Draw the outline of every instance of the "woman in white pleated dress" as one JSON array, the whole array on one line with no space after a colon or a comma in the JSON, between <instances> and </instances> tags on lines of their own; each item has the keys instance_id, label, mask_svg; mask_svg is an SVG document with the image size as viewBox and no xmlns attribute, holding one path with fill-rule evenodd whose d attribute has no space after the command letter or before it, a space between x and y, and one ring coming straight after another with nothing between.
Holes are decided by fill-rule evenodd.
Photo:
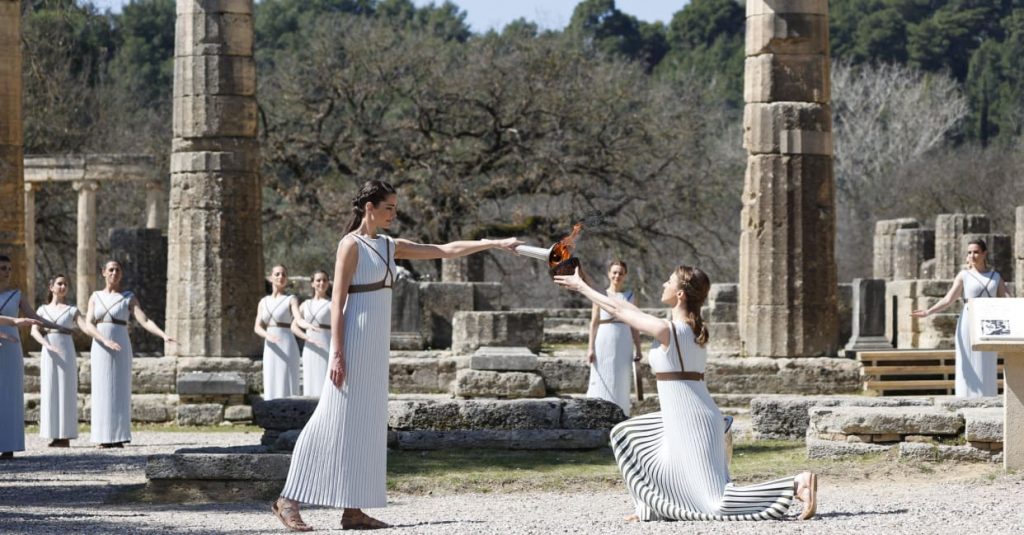
<instances>
[{"instance_id":1,"label":"woman in white pleated dress","mask_svg":"<svg viewBox=\"0 0 1024 535\"><path fill-rule=\"evenodd\" d=\"M255 321L254 332L265 339L263 357L263 400L270 400L300 395L300 354L298 344L292 329L293 320L305 329L313 328L301 316L298 299L294 296L286 293L288 282L287 269L282 265L277 265L272 268L270 277L272 293L260 300Z\"/></svg>"},{"instance_id":2,"label":"woman in white pleated dress","mask_svg":"<svg viewBox=\"0 0 1024 535\"><path fill-rule=\"evenodd\" d=\"M969 242L966 255L966 267L957 274L950 289L945 296L931 307L912 312L912 316L921 318L945 310L958 298L962 298L965 306L973 299L1009 296L1007 288L999 273L990 267L987 262L987 245L983 240L977 239ZM969 324L964 317L966 310L958 316L955 343L955 396L966 398L973 398L997 395L997 354L993 352L972 351Z\"/></svg>"},{"instance_id":3,"label":"woman in white pleated dress","mask_svg":"<svg viewBox=\"0 0 1024 535\"><path fill-rule=\"evenodd\" d=\"M273 512L287 528L296 531L313 530L300 517L299 502L344 508L340 526L344 529L375 529L389 526L365 514L361 509L386 506L386 442L391 298L397 258L419 260L458 257L497 247L511 250L522 242L515 239L459 241L442 245L420 244L379 233L389 228L397 214L397 196L393 187L381 181L370 181L363 186L353 201L353 218L337 249L331 305L331 338L328 371L329 384L325 384L317 407L298 438L292 456L288 477L280 498L272 506Z\"/></svg>"},{"instance_id":4,"label":"woman in white pleated dress","mask_svg":"<svg viewBox=\"0 0 1024 535\"><path fill-rule=\"evenodd\" d=\"M324 271L316 271L310 280L315 295L301 304L299 308L302 319L312 327L303 330L297 320L292 323L291 329L297 338L304 340L301 359L302 369L302 387L303 395L309 397L319 397L326 378L328 358L328 348L330 341L330 303L328 274Z\"/></svg>"},{"instance_id":5,"label":"woman in white pleated dress","mask_svg":"<svg viewBox=\"0 0 1024 535\"><path fill-rule=\"evenodd\" d=\"M630 392L633 381L633 362L641 360L641 351L639 335L635 329L616 319L596 305L593 305L589 332L587 358L590 365L590 372L587 397L600 398L617 404L628 418L631 408ZM609 286L605 291L607 296L623 300L635 304L634 292L624 290L624 285L627 275L627 266L622 260L613 260L608 267Z\"/></svg>"},{"instance_id":6,"label":"woman in white pleated dress","mask_svg":"<svg viewBox=\"0 0 1024 535\"><path fill-rule=\"evenodd\" d=\"M634 503L634 513L628 520L764 520L784 517L794 497L806 503L800 519L810 518L816 511L817 476L809 472L760 484L738 487L731 483L726 458L725 423L704 382L708 331L699 313L710 288L709 278L698 268L680 265L663 285L662 302L671 307L671 321L644 313L627 301L611 298L585 284L578 274L555 277L556 283L568 289L579 292L613 316L641 332L652 336L661 344L649 354L651 367L655 371L661 411L632 418L615 426L611 432L611 446Z\"/></svg>"},{"instance_id":7,"label":"woman in white pleated dress","mask_svg":"<svg viewBox=\"0 0 1024 535\"><path fill-rule=\"evenodd\" d=\"M32 336L42 347L40 362L40 391L39 432L41 437L51 439L49 447L70 447L70 441L78 436L77 388L78 384L77 354L71 333L51 330L36 326L32 328ZM46 302L35 311L41 317L70 331L76 327L106 346L118 351L121 345L102 336L94 326L87 322L76 306L66 304L66 298L69 290L68 277L58 274L49 281Z\"/></svg>"},{"instance_id":8,"label":"woman in white pleated dress","mask_svg":"<svg viewBox=\"0 0 1024 535\"><path fill-rule=\"evenodd\" d=\"M24 357L20 337L19 328L38 325L64 332L62 327L39 317L22 297L22 293L19 289L11 287L12 263L8 256L0 254L0 317L4 318L0 323L0 459L10 459L14 457L14 452L25 450L24 429Z\"/></svg>"},{"instance_id":9,"label":"woman in white pleated dress","mask_svg":"<svg viewBox=\"0 0 1024 535\"><path fill-rule=\"evenodd\" d=\"M157 324L146 315L137 297L130 291L122 290L123 268L119 261L111 260L104 264L102 273L105 284L104 290L95 291L90 297L86 317L102 337L94 338L90 348L91 374L91 421L90 440L100 448L120 448L131 440L132 372L133 352L128 330L128 324L132 317L148 332L163 339L168 344L175 342ZM105 343L111 341L115 344L110 346Z\"/></svg>"}]
</instances>

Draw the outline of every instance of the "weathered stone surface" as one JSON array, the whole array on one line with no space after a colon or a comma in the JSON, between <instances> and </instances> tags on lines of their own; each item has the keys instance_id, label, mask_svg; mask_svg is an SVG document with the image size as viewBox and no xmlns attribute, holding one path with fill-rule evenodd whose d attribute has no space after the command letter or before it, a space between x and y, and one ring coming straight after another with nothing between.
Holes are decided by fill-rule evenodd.
<instances>
[{"instance_id":1,"label":"weathered stone surface","mask_svg":"<svg viewBox=\"0 0 1024 535\"><path fill-rule=\"evenodd\" d=\"M248 389L247 392L253 393L262 391L262 361L244 357L237 357L233 358L225 357L206 358L202 357L183 357L177 359L177 370L179 375L196 372L223 373L238 373L244 378Z\"/></svg>"},{"instance_id":2,"label":"weathered stone surface","mask_svg":"<svg viewBox=\"0 0 1024 535\"><path fill-rule=\"evenodd\" d=\"M439 363L438 359L404 358L400 357L389 359L390 379L389 388L392 393L433 393L447 391L447 383L441 384L439 378Z\"/></svg>"},{"instance_id":3,"label":"weathered stone surface","mask_svg":"<svg viewBox=\"0 0 1024 535\"><path fill-rule=\"evenodd\" d=\"M290 463L290 455L269 453L249 454L231 452L229 453L180 453L160 455L151 455L147 460L145 472L148 480L167 479L192 480L282 480L286 479Z\"/></svg>"},{"instance_id":4,"label":"weathered stone surface","mask_svg":"<svg viewBox=\"0 0 1024 535\"><path fill-rule=\"evenodd\" d=\"M892 450L896 445L868 443L843 442L837 441L812 439L808 438L806 443L808 459L838 459L853 456L882 453Z\"/></svg>"},{"instance_id":5,"label":"weathered stone surface","mask_svg":"<svg viewBox=\"0 0 1024 535\"><path fill-rule=\"evenodd\" d=\"M1013 281L1017 282L1018 278L1024 281L1024 206L1018 206L1015 210L1014 254L1014 277ZM1014 296L1020 293L1015 291Z\"/></svg>"},{"instance_id":6,"label":"weathered stone surface","mask_svg":"<svg viewBox=\"0 0 1024 535\"><path fill-rule=\"evenodd\" d=\"M965 420L965 439L971 442L1003 442L1003 436L1004 412L1002 408L972 408L959 411Z\"/></svg>"},{"instance_id":7,"label":"weathered stone surface","mask_svg":"<svg viewBox=\"0 0 1024 535\"><path fill-rule=\"evenodd\" d=\"M180 400L177 395L159 394L132 394L132 420L138 422L162 423L174 420L177 414L176 409ZM88 420L90 416L84 409L81 413L82 420Z\"/></svg>"},{"instance_id":8,"label":"weathered stone surface","mask_svg":"<svg viewBox=\"0 0 1024 535\"><path fill-rule=\"evenodd\" d=\"M420 329L421 313L421 308L419 296L419 283L412 278L411 272L399 266L398 273L392 289L392 304L391 327L393 338L396 333L418 333L419 339L418 346L410 349L422 349L424 344L424 334Z\"/></svg>"},{"instance_id":9,"label":"weathered stone surface","mask_svg":"<svg viewBox=\"0 0 1024 535\"><path fill-rule=\"evenodd\" d=\"M832 152L831 121L830 105L805 102L772 102L746 104L744 111L744 147L752 154L809 154L830 156Z\"/></svg>"},{"instance_id":10,"label":"weathered stone surface","mask_svg":"<svg viewBox=\"0 0 1024 535\"><path fill-rule=\"evenodd\" d=\"M990 233L991 223L987 216L980 214L941 214L936 217L935 255L936 261L935 277L939 279L953 279L962 267L966 250L962 247L961 238L964 234L981 233Z\"/></svg>"},{"instance_id":11,"label":"weathered stone surface","mask_svg":"<svg viewBox=\"0 0 1024 535\"><path fill-rule=\"evenodd\" d=\"M469 283L443 283L425 282L419 284L418 297L421 308L419 327L427 347L434 348L446 348L453 346L453 319L458 311L472 311L474 303L474 292L473 285Z\"/></svg>"},{"instance_id":12,"label":"weathered stone surface","mask_svg":"<svg viewBox=\"0 0 1024 535\"><path fill-rule=\"evenodd\" d=\"M536 371L538 366L538 356L525 347L503 347L485 346L478 349L470 358L470 368L474 370L507 371Z\"/></svg>"},{"instance_id":13,"label":"weathered stone surface","mask_svg":"<svg viewBox=\"0 0 1024 535\"><path fill-rule=\"evenodd\" d=\"M991 452L964 445L965 446L939 445L920 443L901 442L898 447L899 457L903 459L926 461L983 462L997 462Z\"/></svg>"},{"instance_id":14,"label":"weathered stone surface","mask_svg":"<svg viewBox=\"0 0 1024 535\"><path fill-rule=\"evenodd\" d=\"M224 407L219 404L183 404L176 407L176 418L178 425L187 426L217 425L223 421L223 417Z\"/></svg>"},{"instance_id":15,"label":"weathered stone surface","mask_svg":"<svg viewBox=\"0 0 1024 535\"><path fill-rule=\"evenodd\" d=\"M614 403L602 399L590 398L566 399L562 409L561 427L568 429L609 429L626 418L621 408Z\"/></svg>"},{"instance_id":16,"label":"weathered stone surface","mask_svg":"<svg viewBox=\"0 0 1024 535\"><path fill-rule=\"evenodd\" d=\"M245 379L237 372L190 372L177 377L177 391L179 395L217 395L244 394L248 391Z\"/></svg>"},{"instance_id":17,"label":"weathered stone surface","mask_svg":"<svg viewBox=\"0 0 1024 535\"><path fill-rule=\"evenodd\" d=\"M880 434L904 434L955 435L961 432L964 426L963 419L955 413L934 407L812 407L809 411L810 422L809 433Z\"/></svg>"},{"instance_id":18,"label":"weathered stone surface","mask_svg":"<svg viewBox=\"0 0 1024 535\"><path fill-rule=\"evenodd\" d=\"M509 398L541 398L547 393L543 377L537 373L519 372L501 372L470 370L459 370L456 375L456 379L453 393L458 396L467 398L484 397Z\"/></svg>"},{"instance_id":19,"label":"weathered stone surface","mask_svg":"<svg viewBox=\"0 0 1024 535\"><path fill-rule=\"evenodd\" d=\"M920 223L916 219L910 218L889 219L876 221L873 243L873 279L892 280L894 271L893 260L895 240L897 231L901 229L915 229L920 227Z\"/></svg>"},{"instance_id":20,"label":"weathered stone surface","mask_svg":"<svg viewBox=\"0 0 1024 535\"><path fill-rule=\"evenodd\" d=\"M503 293L504 285L496 282L478 282L473 284L473 309L479 311L496 311L504 309Z\"/></svg>"},{"instance_id":21,"label":"weathered stone surface","mask_svg":"<svg viewBox=\"0 0 1024 535\"><path fill-rule=\"evenodd\" d=\"M744 92L744 100L748 103L789 102L810 102L827 104L830 98L829 67L826 56L818 54L788 55L777 54L763 54L747 57L745 61Z\"/></svg>"},{"instance_id":22,"label":"weathered stone surface","mask_svg":"<svg viewBox=\"0 0 1024 535\"><path fill-rule=\"evenodd\" d=\"M249 421L253 419L253 414L252 407L248 405L236 405L224 407L224 420L235 422L245 421Z\"/></svg>"},{"instance_id":23,"label":"weathered stone surface","mask_svg":"<svg viewBox=\"0 0 1024 535\"><path fill-rule=\"evenodd\" d=\"M747 16L746 29L745 52L747 56L766 54L826 54L828 42L827 17L819 14L795 13L767 13Z\"/></svg>"},{"instance_id":24,"label":"weathered stone surface","mask_svg":"<svg viewBox=\"0 0 1024 535\"><path fill-rule=\"evenodd\" d=\"M930 229L911 228L897 230L894 238L892 263L894 280L903 280L920 279L920 266L927 259L934 258L935 242L935 231Z\"/></svg>"},{"instance_id":25,"label":"weathered stone surface","mask_svg":"<svg viewBox=\"0 0 1024 535\"><path fill-rule=\"evenodd\" d=\"M827 16L828 12L828 3L816 0L748 0L746 3L746 15L748 18L753 16L767 14L803 14Z\"/></svg>"},{"instance_id":26,"label":"weathered stone surface","mask_svg":"<svg viewBox=\"0 0 1024 535\"><path fill-rule=\"evenodd\" d=\"M709 335L709 341L707 347L710 355L715 356L734 356L738 355L741 348L741 342L738 322L713 322L708 325Z\"/></svg>"},{"instance_id":27,"label":"weathered stone surface","mask_svg":"<svg viewBox=\"0 0 1024 535\"><path fill-rule=\"evenodd\" d=\"M851 352L892 349L891 342L885 336L885 279L861 279L853 279L852 288L852 330L850 339L844 349Z\"/></svg>"},{"instance_id":28,"label":"weathered stone surface","mask_svg":"<svg viewBox=\"0 0 1024 535\"><path fill-rule=\"evenodd\" d=\"M254 423L265 429L285 430L302 428L314 411L319 400L311 397L294 397L277 399L268 401L264 400L255 400L252 406Z\"/></svg>"},{"instance_id":29,"label":"weathered stone surface","mask_svg":"<svg viewBox=\"0 0 1024 535\"><path fill-rule=\"evenodd\" d=\"M961 409L984 408L1003 408L1003 396L995 396L976 398L960 398L953 396L943 396L936 399L936 405L947 410L954 411L960 411Z\"/></svg>"},{"instance_id":30,"label":"weathered stone surface","mask_svg":"<svg viewBox=\"0 0 1024 535\"><path fill-rule=\"evenodd\" d=\"M581 393L587 391L589 380L589 366L585 359L585 355L576 356L554 357L542 357L538 359L537 371L542 375L549 394Z\"/></svg>"},{"instance_id":31,"label":"weathered stone surface","mask_svg":"<svg viewBox=\"0 0 1024 535\"><path fill-rule=\"evenodd\" d=\"M734 283L713 283L709 292L708 298L708 302L717 304L724 303L730 303L734 304L738 303L738 284Z\"/></svg>"},{"instance_id":32,"label":"weathered stone surface","mask_svg":"<svg viewBox=\"0 0 1024 535\"><path fill-rule=\"evenodd\" d=\"M795 393L818 394L858 391L861 387L858 363L847 359L823 358L816 359L714 358L708 361L705 372L708 386L712 392L726 393L731 392L756 393Z\"/></svg>"},{"instance_id":33,"label":"weathered stone surface","mask_svg":"<svg viewBox=\"0 0 1024 535\"><path fill-rule=\"evenodd\" d=\"M424 341L422 333L417 331L403 332L392 331L390 338L390 348L393 350L420 350L424 348Z\"/></svg>"},{"instance_id":34,"label":"weathered stone surface","mask_svg":"<svg viewBox=\"0 0 1024 535\"><path fill-rule=\"evenodd\" d=\"M133 358L132 363L132 389L134 394L163 394L176 392L176 360L172 357L165 357L155 358L147 357L145 358ZM89 393L91 388L91 361L89 352L81 352L78 361L78 371L79 391Z\"/></svg>"},{"instance_id":35,"label":"weathered stone surface","mask_svg":"<svg viewBox=\"0 0 1024 535\"><path fill-rule=\"evenodd\" d=\"M458 353L466 353L471 352L482 346L526 347L533 352L539 351L543 338L543 316L539 313L516 311L461 311L455 313L452 325L452 350Z\"/></svg>"},{"instance_id":36,"label":"weathered stone surface","mask_svg":"<svg viewBox=\"0 0 1024 535\"><path fill-rule=\"evenodd\" d=\"M283 431L276 435L273 441L270 445L270 450L277 452L289 452L293 451L302 429L291 429L289 430Z\"/></svg>"},{"instance_id":37,"label":"weathered stone surface","mask_svg":"<svg viewBox=\"0 0 1024 535\"><path fill-rule=\"evenodd\" d=\"M388 427L395 430L428 430L439 431L459 429L544 429L559 428L561 423L563 400L555 398L546 398L531 400L476 400L472 401L456 400L444 402L414 401L393 401L389 403Z\"/></svg>"},{"instance_id":38,"label":"weathered stone surface","mask_svg":"<svg viewBox=\"0 0 1024 535\"><path fill-rule=\"evenodd\" d=\"M484 256L480 255L472 255L463 257L442 259L441 281L445 282L480 282L484 281Z\"/></svg>"},{"instance_id":39,"label":"weathered stone surface","mask_svg":"<svg viewBox=\"0 0 1024 535\"><path fill-rule=\"evenodd\" d=\"M397 431L397 445L400 449L411 450L428 450L454 448L479 448L521 450L545 450L594 449L608 446L608 429L552 429L498 430L467 430L440 432L436 431Z\"/></svg>"},{"instance_id":40,"label":"weathered stone surface","mask_svg":"<svg viewBox=\"0 0 1024 535\"><path fill-rule=\"evenodd\" d=\"M931 398L876 398L860 396L762 396L751 399L750 404L752 423L756 437L766 439L799 439L806 436L810 421L809 409L816 407L918 407L932 408Z\"/></svg>"}]
</instances>

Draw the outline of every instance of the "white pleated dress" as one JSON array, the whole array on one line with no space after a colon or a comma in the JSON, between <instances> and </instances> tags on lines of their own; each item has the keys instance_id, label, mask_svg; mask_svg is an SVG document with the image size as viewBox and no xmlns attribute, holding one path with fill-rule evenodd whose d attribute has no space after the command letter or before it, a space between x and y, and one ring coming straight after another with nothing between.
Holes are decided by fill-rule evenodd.
<instances>
[{"instance_id":1,"label":"white pleated dress","mask_svg":"<svg viewBox=\"0 0 1024 535\"><path fill-rule=\"evenodd\" d=\"M302 354L302 385L303 395L309 397L319 397L326 378L328 363L328 346L331 338L330 323L330 299L311 299L304 302L300 308L304 320L320 327L318 331L306 330L307 340L303 347ZM310 342L315 341L319 346Z\"/></svg>"},{"instance_id":2,"label":"white pleated dress","mask_svg":"<svg viewBox=\"0 0 1024 535\"><path fill-rule=\"evenodd\" d=\"M973 398L997 395L997 354L993 352L972 351L969 324L966 318L967 312L966 308L958 318L955 345L955 396L966 398ZM997 296L1001 276L995 270L983 273L964 269L961 273L963 284L963 298L965 305L972 300L980 298L993 298Z\"/></svg>"},{"instance_id":3,"label":"white pleated dress","mask_svg":"<svg viewBox=\"0 0 1024 535\"><path fill-rule=\"evenodd\" d=\"M291 301L295 298L291 295L266 296L260 301L259 310L267 332L277 337L280 343L273 343L265 339L263 357L263 399L269 400L300 395L300 354L296 338L290 328L293 318L291 310Z\"/></svg>"},{"instance_id":4,"label":"white pleated dress","mask_svg":"<svg viewBox=\"0 0 1024 535\"><path fill-rule=\"evenodd\" d=\"M132 372L133 352L127 326L131 312L130 303L134 295L130 292L111 293L104 291L95 291L91 298L94 303L94 318L97 330L106 337L121 346L120 351L113 351L96 340L92 342L90 351L91 371L91 420L90 441L101 444L131 442Z\"/></svg>"},{"instance_id":5,"label":"white pleated dress","mask_svg":"<svg viewBox=\"0 0 1024 535\"><path fill-rule=\"evenodd\" d=\"M289 474L281 496L304 503L345 508L373 508L386 506L386 452L390 330L393 275L396 269L391 238L381 235L375 239L356 237L359 254L352 286L385 282L387 287L372 291L349 293L344 311L344 352L346 376L340 389L325 380L319 403L298 438L292 455Z\"/></svg>"},{"instance_id":6,"label":"white pleated dress","mask_svg":"<svg viewBox=\"0 0 1024 535\"><path fill-rule=\"evenodd\" d=\"M589 385L586 396L608 400L620 406L627 418L630 414L631 402L630 397L633 375L633 359L634 343L631 327L615 319L601 308L599 314L600 323L595 338L595 362L590 365ZM608 292L609 296L632 302L633 292Z\"/></svg>"},{"instance_id":7,"label":"white pleated dress","mask_svg":"<svg viewBox=\"0 0 1024 535\"><path fill-rule=\"evenodd\" d=\"M10 452L25 451L24 429L24 361L19 331L15 326L0 326L0 331L10 339L0 339L0 452ZM0 293L0 315L15 317L20 315L21 294L19 290L11 289Z\"/></svg>"},{"instance_id":8,"label":"white pleated dress","mask_svg":"<svg viewBox=\"0 0 1024 535\"><path fill-rule=\"evenodd\" d=\"M635 511L641 521L660 520L759 520L784 517L792 501L794 477L790 477L756 485L737 487L731 483L727 464L724 439L725 425L722 415L713 401L704 381L659 380L657 384L661 411L632 418L615 426L611 432L611 442L616 459L635 505ZM676 337L669 336L669 346L652 349L649 356L652 369L657 373L685 371L704 373L708 353L696 343L692 329L686 323L672 322ZM685 369L681 369L677 349L678 340Z\"/></svg>"},{"instance_id":9,"label":"white pleated dress","mask_svg":"<svg viewBox=\"0 0 1024 535\"><path fill-rule=\"evenodd\" d=\"M47 331L46 341L58 350L60 354L55 354L45 348L42 349L40 361L40 392L39 433L42 438L53 439L73 439L78 437L77 389L78 385L77 355L71 334L67 334L56 331ZM76 306L66 306L42 305L37 310L38 316L67 329L74 329L80 312Z\"/></svg>"}]
</instances>

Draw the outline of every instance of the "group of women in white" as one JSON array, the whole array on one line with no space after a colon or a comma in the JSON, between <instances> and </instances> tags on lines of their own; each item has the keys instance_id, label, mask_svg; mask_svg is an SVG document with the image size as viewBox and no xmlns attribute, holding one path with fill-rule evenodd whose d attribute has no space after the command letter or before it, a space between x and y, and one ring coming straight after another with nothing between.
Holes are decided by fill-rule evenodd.
<instances>
[{"instance_id":1,"label":"group of women in white","mask_svg":"<svg viewBox=\"0 0 1024 535\"><path fill-rule=\"evenodd\" d=\"M173 344L172 339L146 315L134 293L121 289L123 270L119 261L108 261L103 268L105 287L90 296L86 313L67 303L70 286L67 276L57 275L49 280L46 303L33 311L19 289L10 287L11 263L9 257L0 256L0 315L9 319L0 323L0 457L11 458L15 452L24 450L24 395L22 349L17 327L31 325L33 338L41 345L39 427L41 437L50 439L50 447L68 447L71 440L78 437L78 372L77 355L71 335L77 329L92 337L90 387L91 397L90 440L102 448L118 448L131 441L131 384L133 355L127 327L132 316L147 331Z\"/></svg>"}]
</instances>

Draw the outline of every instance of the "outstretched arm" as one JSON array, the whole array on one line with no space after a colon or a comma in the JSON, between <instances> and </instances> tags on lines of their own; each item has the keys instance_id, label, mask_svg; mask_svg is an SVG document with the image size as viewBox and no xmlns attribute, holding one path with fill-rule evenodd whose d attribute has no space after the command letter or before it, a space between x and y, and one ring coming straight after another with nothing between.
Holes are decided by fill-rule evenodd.
<instances>
[{"instance_id":1,"label":"outstretched arm","mask_svg":"<svg viewBox=\"0 0 1024 535\"><path fill-rule=\"evenodd\" d=\"M167 343L172 343L176 341L169 336L153 321L146 315L142 308L138 299L133 295L129 306L132 308L136 321L147 331L161 338Z\"/></svg>"},{"instance_id":2,"label":"outstretched arm","mask_svg":"<svg viewBox=\"0 0 1024 535\"><path fill-rule=\"evenodd\" d=\"M35 320L40 325L48 329L55 330L69 335L72 331L43 318L36 313L25 300L20 300L19 308L23 316L32 320ZM26 324L19 325L19 327L28 324Z\"/></svg>"},{"instance_id":3,"label":"outstretched arm","mask_svg":"<svg viewBox=\"0 0 1024 535\"><path fill-rule=\"evenodd\" d=\"M644 313L635 305L625 300L607 296L585 283L581 277L579 268L577 268L576 273L568 276L555 276L554 280L556 284L572 291L576 291L610 314L637 330L648 334L656 338L664 345L668 345L669 329L669 323L663 319Z\"/></svg>"},{"instance_id":4,"label":"outstretched arm","mask_svg":"<svg viewBox=\"0 0 1024 535\"><path fill-rule=\"evenodd\" d=\"M944 310L952 304L962 292L963 285L962 274L958 274L955 278L952 286L945 296L934 305L926 309L921 309L911 312L911 316L921 318Z\"/></svg>"},{"instance_id":5,"label":"outstretched arm","mask_svg":"<svg viewBox=\"0 0 1024 535\"><path fill-rule=\"evenodd\" d=\"M495 248L502 248L514 252L515 247L524 243L516 238L506 238L499 240L486 239L470 241L456 241L441 245L429 244L422 244L402 239L395 240L395 259L423 260L453 258L470 255L482 251Z\"/></svg>"}]
</instances>

